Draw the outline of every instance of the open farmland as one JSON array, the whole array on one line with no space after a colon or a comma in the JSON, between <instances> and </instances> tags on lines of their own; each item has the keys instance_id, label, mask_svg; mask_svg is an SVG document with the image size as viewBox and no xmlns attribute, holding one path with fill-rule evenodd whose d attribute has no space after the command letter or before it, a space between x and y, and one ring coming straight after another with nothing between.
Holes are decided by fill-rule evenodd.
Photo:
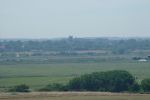
<instances>
[{"instance_id":1,"label":"open farmland","mask_svg":"<svg viewBox=\"0 0 150 100\"><path fill-rule=\"evenodd\" d=\"M149 78L150 74L150 62L146 62L128 61L116 61L118 62L110 61L106 61L104 62L90 62L82 63L84 62L76 63L72 63L66 62L62 63L38 64L31 64L33 63L25 64L1 64L0 67L0 90L2 91L12 86L22 84L26 84L30 86L32 90L35 90L45 86L46 85L50 83L64 83L64 84L70 80L71 78L87 73L102 71L115 70L120 70L118 69L126 70L130 72L136 77L138 77L139 82L140 80L145 78Z\"/></svg>"},{"instance_id":2,"label":"open farmland","mask_svg":"<svg viewBox=\"0 0 150 100\"><path fill-rule=\"evenodd\" d=\"M135 94L119 93L110 93L94 92L57 92L41 93L34 92L32 93L22 94L18 93L14 94L6 93L8 94L4 93L6 94L0 94L0 100L111 100L109 99L114 100L149 100L150 96L149 94Z\"/></svg>"}]
</instances>

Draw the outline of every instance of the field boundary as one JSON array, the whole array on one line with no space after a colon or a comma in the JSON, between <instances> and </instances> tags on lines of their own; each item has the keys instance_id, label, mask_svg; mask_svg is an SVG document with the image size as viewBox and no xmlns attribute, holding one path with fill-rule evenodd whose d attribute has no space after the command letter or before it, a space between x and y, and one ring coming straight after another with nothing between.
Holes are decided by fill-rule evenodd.
<instances>
[{"instance_id":1,"label":"field boundary","mask_svg":"<svg viewBox=\"0 0 150 100\"><path fill-rule=\"evenodd\" d=\"M31 92L29 93L0 93L0 99L10 99L8 98L16 99L27 98L31 98L35 97L33 98L37 98L41 97L39 98L46 97L56 97L71 96L143 96L150 95L150 94L146 94L134 93L119 93L103 92Z\"/></svg>"}]
</instances>

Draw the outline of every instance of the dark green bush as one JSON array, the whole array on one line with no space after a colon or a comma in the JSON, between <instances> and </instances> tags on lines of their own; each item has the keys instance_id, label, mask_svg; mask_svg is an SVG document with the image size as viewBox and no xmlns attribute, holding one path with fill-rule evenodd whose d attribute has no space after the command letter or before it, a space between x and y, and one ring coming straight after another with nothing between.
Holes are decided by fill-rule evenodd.
<instances>
[{"instance_id":1,"label":"dark green bush","mask_svg":"<svg viewBox=\"0 0 150 100\"><path fill-rule=\"evenodd\" d=\"M13 92L29 92L30 90L29 91L29 86L28 86L24 84L20 85L18 85L13 87L8 91Z\"/></svg>"},{"instance_id":2,"label":"dark green bush","mask_svg":"<svg viewBox=\"0 0 150 100\"><path fill-rule=\"evenodd\" d=\"M91 74L82 75L81 77L75 78L71 80L70 81L68 85L70 90L77 91L84 91L82 90L91 91L107 91L114 92L129 91L129 88L134 85L135 81L134 77L128 72L127 71L117 70L113 70L115 71L101 72L95 72Z\"/></svg>"},{"instance_id":3,"label":"dark green bush","mask_svg":"<svg viewBox=\"0 0 150 100\"><path fill-rule=\"evenodd\" d=\"M130 92L140 92L141 90L141 86L137 83L136 82L130 86L129 89Z\"/></svg>"},{"instance_id":4,"label":"dark green bush","mask_svg":"<svg viewBox=\"0 0 150 100\"><path fill-rule=\"evenodd\" d=\"M150 92L150 79L144 79L143 81L142 79L141 86L145 93L146 92Z\"/></svg>"}]
</instances>

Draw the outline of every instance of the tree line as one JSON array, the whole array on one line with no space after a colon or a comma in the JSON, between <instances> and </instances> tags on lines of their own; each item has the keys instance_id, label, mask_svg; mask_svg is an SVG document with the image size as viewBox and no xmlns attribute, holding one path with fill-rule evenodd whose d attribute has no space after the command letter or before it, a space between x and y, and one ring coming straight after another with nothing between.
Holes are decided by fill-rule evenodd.
<instances>
[{"instance_id":1,"label":"tree line","mask_svg":"<svg viewBox=\"0 0 150 100\"><path fill-rule=\"evenodd\" d=\"M13 51L14 52L31 51L36 51L34 50L41 51L68 51L85 50L109 50L113 52L114 53L121 53L119 54L125 53L132 50L146 50L150 49L150 40L148 39L117 39L99 38L63 38L65 39L51 40L15 40L6 40L0 41L0 52L9 52Z\"/></svg>"}]
</instances>

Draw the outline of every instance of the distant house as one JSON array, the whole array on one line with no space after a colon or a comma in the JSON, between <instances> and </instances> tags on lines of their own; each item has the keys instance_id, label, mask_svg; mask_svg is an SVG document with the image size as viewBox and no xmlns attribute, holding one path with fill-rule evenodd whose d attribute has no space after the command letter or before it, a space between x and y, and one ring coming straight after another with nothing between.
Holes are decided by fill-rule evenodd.
<instances>
[{"instance_id":1,"label":"distant house","mask_svg":"<svg viewBox=\"0 0 150 100\"><path fill-rule=\"evenodd\" d=\"M20 54L18 53L16 53L16 57L19 58L20 56Z\"/></svg>"},{"instance_id":2,"label":"distant house","mask_svg":"<svg viewBox=\"0 0 150 100\"><path fill-rule=\"evenodd\" d=\"M140 59L137 61L142 62L147 62L147 59Z\"/></svg>"}]
</instances>

